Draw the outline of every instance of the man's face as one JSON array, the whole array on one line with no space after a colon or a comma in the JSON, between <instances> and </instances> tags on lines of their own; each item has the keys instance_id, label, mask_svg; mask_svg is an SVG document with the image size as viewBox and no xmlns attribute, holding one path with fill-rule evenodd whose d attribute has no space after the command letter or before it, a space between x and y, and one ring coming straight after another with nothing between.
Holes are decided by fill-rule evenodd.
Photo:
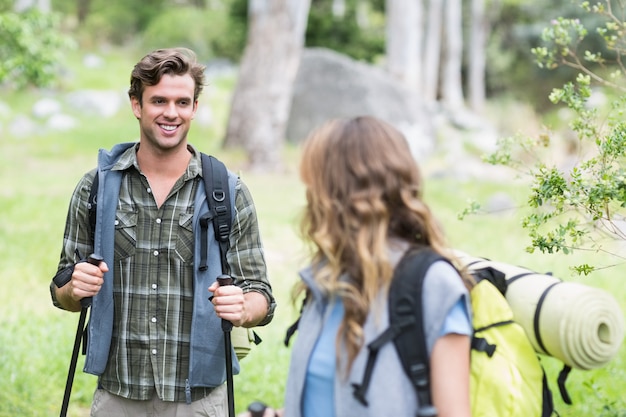
<instances>
[{"instance_id":1,"label":"man's face","mask_svg":"<svg viewBox=\"0 0 626 417\"><path fill-rule=\"evenodd\" d=\"M194 79L189 75L171 75L165 74L157 85L145 87L143 94L143 104L140 104L138 98L131 98L132 111L139 121L142 146L151 146L156 150L162 152L182 146L186 147L186 138L197 108L197 101L194 101Z\"/></svg>"}]
</instances>

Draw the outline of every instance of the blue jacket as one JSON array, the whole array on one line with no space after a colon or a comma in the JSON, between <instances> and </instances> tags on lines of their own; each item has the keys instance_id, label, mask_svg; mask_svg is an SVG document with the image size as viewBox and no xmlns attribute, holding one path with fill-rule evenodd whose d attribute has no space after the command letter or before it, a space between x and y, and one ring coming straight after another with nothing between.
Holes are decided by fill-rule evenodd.
<instances>
[{"instance_id":1,"label":"blue jacket","mask_svg":"<svg viewBox=\"0 0 626 417\"><path fill-rule=\"evenodd\" d=\"M102 255L109 266L109 271L105 274L104 283L100 291L93 299L88 327L87 351L84 372L100 376L104 371L107 363L111 341L114 316L113 293L114 245L116 209L123 172L111 170L117 160L128 149L137 143L123 143L115 146L109 151L101 149L98 156L98 168L96 174L100 177L97 197L98 205L95 230L94 251ZM194 267L194 302L190 343L190 366L187 384L188 389L198 387L213 387L221 385L226 379L224 336L221 326L221 320L214 312L212 304L207 301L206 288L210 286L222 271L218 242L214 239L213 224L209 221L207 270L201 272L196 264L200 258L200 217L209 211L204 186L202 180L195 197L195 208L193 221L195 238ZM229 192L234 196L237 176L229 171ZM233 373L239 373L239 364L233 350Z\"/></svg>"}]
</instances>

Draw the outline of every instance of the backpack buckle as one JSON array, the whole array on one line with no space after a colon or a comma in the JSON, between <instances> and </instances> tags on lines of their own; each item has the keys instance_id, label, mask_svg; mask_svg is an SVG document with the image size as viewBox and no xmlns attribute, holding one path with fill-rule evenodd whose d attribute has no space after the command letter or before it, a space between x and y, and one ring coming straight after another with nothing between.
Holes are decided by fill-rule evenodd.
<instances>
[{"instance_id":1,"label":"backpack buckle","mask_svg":"<svg viewBox=\"0 0 626 417\"><path fill-rule=\"evenodd\" d=\"M214 190L212 194L213 199L218 202L221 202L225 200L225 192L222 190Z\"/></svg>"},{"instance_id":2,"label":"backpack buckle","mask_svg":"<svg viewBox=\"0 0 626 417\"><path fill-rule=\"evenodd\" d=\"M424 364L421 363L417 364L412 364L409 369L409 373L412 381L415 386L420 390L427 389L429 384L429 378L427 366Z\"/></svg>"}]
</instances>

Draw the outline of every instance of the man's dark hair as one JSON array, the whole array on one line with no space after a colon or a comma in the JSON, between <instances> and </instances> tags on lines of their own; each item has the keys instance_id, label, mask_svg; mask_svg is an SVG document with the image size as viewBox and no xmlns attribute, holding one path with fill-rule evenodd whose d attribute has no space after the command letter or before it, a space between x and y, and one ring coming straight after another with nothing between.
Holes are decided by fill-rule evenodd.
<instances>
[{"instance_id":1,"label":"man's dark hair","mask_svg":"<svg viewBox=\"0 0 626 417\"><path fill-rule=\"evenodd\" d=\"M131 99L135 97L142 106L142 96L146 86L153 86L159 83L164 74L173 75L191 75L195 83L194 96L194 101L197 100L204 86L204 74L205 66L198 63L196 55L192 50L185 48L172 48L168 49L159 49L152 52L141 59L135 66L131 74L130 87L127 93Z\"/></svg>"}]
</instances>

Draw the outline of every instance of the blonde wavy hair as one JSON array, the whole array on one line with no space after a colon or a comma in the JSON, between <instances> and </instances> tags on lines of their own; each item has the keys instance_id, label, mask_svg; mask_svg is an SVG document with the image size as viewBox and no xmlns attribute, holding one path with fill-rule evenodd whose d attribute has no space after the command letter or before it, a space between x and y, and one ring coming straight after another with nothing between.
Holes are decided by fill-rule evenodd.
<instances>
[{"instance_id":1,"label":"blonde wavy hair","mask_svg":"<svg viewBox=\"0 0 626 417\"><path fill-rule=\"evenodd\" d=\"M302 217L301 232L304 238L312 243L314 272L315 280L325 294L343 298L345 314L338 333L337 346L344 345L347 350L347 362L344 369L349 370L363 343L363 326L373 301L381 290L387 290L393 275L393 267L388 256L390 238L399 239L413 246L427 246L447 257L443 236L429 209L422 200L422 183L419 170L404 136L387 122L369 116L330 120L312 132L304 143L299 174L306 188L307 203ZM294 298L307 289L303 285L295 290Z\"/></svg>"}]
</instances>

